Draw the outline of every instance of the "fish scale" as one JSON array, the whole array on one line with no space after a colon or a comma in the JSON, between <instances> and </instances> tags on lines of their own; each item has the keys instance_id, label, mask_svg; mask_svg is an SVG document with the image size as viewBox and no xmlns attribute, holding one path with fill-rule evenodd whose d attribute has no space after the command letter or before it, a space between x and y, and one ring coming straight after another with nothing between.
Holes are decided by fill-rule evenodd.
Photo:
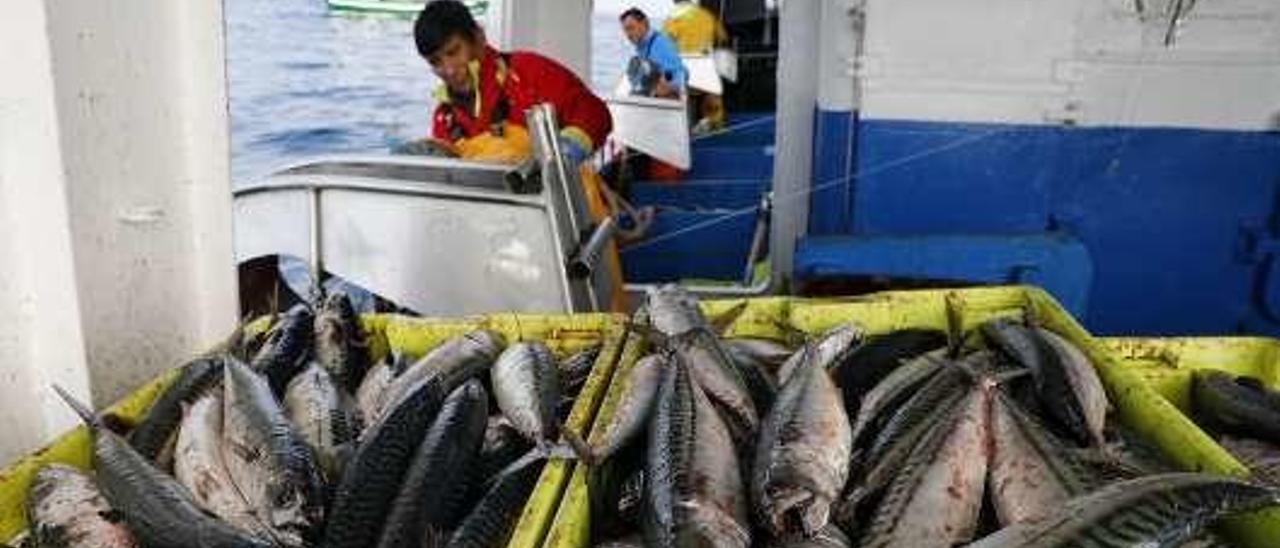
<instances>
[{"instance_id":1,"label":"fish scale","mask_svg":"<svg viewBox=\"0 0 1280 548\"><path fill-rule=\"evenodd\" d=\"M415 386L423 379L431 376L444 375L458 380L450 382L462 382L489 367L505 346L505 340L502 335L492 331L478 329L448 340L434 348L420 359L395 376L379 397L379 411L365 421L369 423L377 422L393 406L399 401L410 388Z\"/></svg>"},{"instance_id":2,"label":"fish scale","mask_svg":"<svg viewBox=\"0 0 1280 548\"><path fill-rule=\"evenodd\" d=\"M1115 548L1138 546L1173 548L1194 537L1206 525L1222 515L1253 510L1266 505L1280 503L1280 493L1239 479L1200 473L1169 473L1148 476L1116 483L1071 500L1044 519L1011 525L970 545L971 548L998 548L1092 546Z\"/></svg>"},{"instance_id":3,"label":"fish scale","mask_svg":"<svg viewBox=\"0 0 1280 548\"><path fill-rule=\"evenodd\" d=\"M1088 445L1092 440L1080 402L1072 386L1066 367L1062 362L1062 358L1046 340L1031 329L1008 320L1002 319L988 322L980 328L984 336L1002 351L1031 371L1035 389L1051 419L1082 445Z\"/></svg>"},{"instance_id":4,"label":"fish scale","mask_svg":"<svg viewBox=\"0 0 1280 548\"><path fill-rule=\"evenodd\" d=\"M741 473L731 435L716 409L694 381L687 365L677 356L664 379L650 428L649 447L646 457L646 476L649 486L643 530L649 544L663 547L697 545L746 547L751 543Z\"/></svg>"},{"instance_id":5,"label":"fish scale","mask_svg":"<svg viewBox=\"0 0 1280 548\"><path fill-rule=\"evenodd\" d=\"M863 461L866 465L873 466L879 463L892 446L899 443L912 443L911 434L922 432L914 427L924 421L937 408L946 402L959 399L963 394L956 389L965 383L965 375L959 368L952 366L944 366L896 411L876 435L866 452Z\"/></svg>"},{"instance_id":6,"label":"fish scale","mask_svg":"<svg viewBox=\"0 0 1280 548\"><path fill-rule=\"evenodd\" d=\"M80 416L90 429L96 478L105 498L121 514L141 545L153 548L269 548L272 544L237 529L203 512L174 478L163 472L135 450L121 437L106 429L89 408L55 386L58 393Z\"/></svg>"},{"instance_id":7,"label":"fish scale","mask_svg":"<svg viewBox=\"0 0 1280 548\"><path fill-rule=\"evenodd\" d=\"M447 544L447 548L491 548L504 545L511 534L516 520L537 483L546 460L546 456L534 450L501 471L482 499L451 535Z\"/></svg>"},{"instance_id":8,"label":"fish scale","mask_svg":"<svg viewBox=\"0 0 1280 548\"><path fill-rule=\"evenodd\" d=\"M673 283L649 291L644 309L654 330L661 334L666 347L676 350L688 362L699 385L725 414L735 440L743 450L748 451L759 421L759 410L768 408L772 403L776 387L760 368L735 360L723 345L718 335L701 311L696 297ZM728 314L731 319L743 310L740 306Z\"/></svg>"},{"instance_id":9,"label":"fish scale","mask_svg":"<svg viewBox=\"0 0 1280 548\"><path fill-rule=\"evenodd\" d=\"M679 494L692 492L689 469L692 465L694 445L692 438L696 429L692 392L695 388L685 367L681 364L668 372L660 389L654 420L650 428L650 435L647 476L649 482L650 492L645 521L650 542L662 546L670 546L676 544L677 526L685 522L684 507L678 503Z\"/></svg>"},{"instance_id":10,"label":"fish scale","mask_svg":"<svg viewBox=\"0 0 1280 548\"><path fill-rule=\"evenodd\" d=\"M897 368L863 396L855 413L851 413L855 418L853 424L853 440L855 446L863 446L867 435L874 433L873 425L886 410L898 407L912 396L911 391L934 377L935 373L945 365L943 353L939 351L927 353ZM851 402L845 400L846 410L850 409Z\"/></svg>"},{"instance_id":11,"label":"fish scale","mask_svg":"<svg viewBox=\"0 0 1280 548\"><path fill-rule=\"evenodd\" d=\"M155 460L174 437L183 416L183 405L190 402L221 382L223 375L223 358L219 356L197 358L183 365L177 378L151 406L144 417L130 434L129 441L138 452L150 460Z\"/></svg>"},{"instance_id":12,"label":"fish scale","mask_svg":"<svg viewBox=\"0 0 1280 548\"><path fill-rule=\"evenodd\" d=\"M416 452L387 519L378 544L379 548L418 548L424 535L441 536L442 532L452 528L461 502L459 495L468 490L468 470L483 440L488 411L488 396L478 380L472 379L449 395Z\"/></svg>"},{"instance_id":13,"label":"fish scale","mask_svg":"<svg viewBox=\"0 0 1280 548\"><path fill-rule=\"evenodd\" d=\"M707 396L723 411L736 443L741 447L749 448L759 424L759 405L737 369L730 363L732 359L720 348L715 336L696 330L689 336L672 340L674 350L689 366L691 373Z\"/></svg>"},{"instance_id":14,"label":"fish scale","mask_svg":"<svg viewBox=\"0 0 1280 548\"><path fill-rule=\"evenodd\" d=\"M937 422L913 450L889 488L874 517L864 546L868 548L946 548L969 540L977 526L988 459L987 447L990 389L985 382L970 387L962 404L951 412L949 419Z\"/></svg>"},{"instance_id":15,"label":"fish scale","mask_svg":"<svg viewBox=\"0 0 1280 548\"><path fill-rule=\"evenodd\" d=\"M851 448L851 431L838 391L827 372L830 354L822 354L812 345L801 351L800 364L796 366L779 393L774 405L762 423L752 474L752 492L757 512L774 535L788 534L788 518L797 517L805 536L815 535L826 526L831 507L844 487L849 468Z\"/></svg>"},{"instance_id":16,"label":"fish scale","mask_svg":"<svg viewBox=\"0 0 1280 548\"><path fill-rule=\"evenodd\" d=\"M658 390L663 372L668 366L668 358L660 355L652 355L642 358L633 365L626 377L612 415L599 434L593 435L590 441L591 457L594 462L599 462L612 455L619 450L643 430L651 414L655 394Z\"/></svg>"},{"instance_id":17,"label":"fish scale","mask_svg":"<svg viewBox=\"0 0 1280 548\"><path fill-rule=\"evenodd\" d=\"M1088 492L1099 484L1089 467L1012 398L998 390L993 403L992 417L994 442L990 474L988 480L996 513L1002 524L1038 519L1052 511L1072 497Z\"/></svg>"},{"instance_id":18,"label":"fish scale","mask_svg":"<svg viewBox=\"0 0 1280 548\"><path fill-rule=\"evenodd\" d=\"M493 366L490 377L498 407L516 429L528 439L545 448L554 445L561 435L562 431L556 412L560 397L559 375L556 362L550 350L541 341L515 343L501 354Z\"/></svg>"},{"instance_id":19,"label":"fish scale","mask_svg":"<svg viewBox=\"0 0 1280 548\"><path fill-rule=\"evenodd\" d=\"M273 393L277 396L282 396L288 383L309 361L312 353L314 338L314 314L306 305L298 304L291 308L270 331L265 342L249 364L256 371L264 375L268 380Z\"/></svg>"},{"instance_id":20,"label":"fish scale","mask_svg":"<svg viewBox=\"0 0 1280 548\"><path fill-rule=\"evenodd\" d=\"M345 467L342 478L335 491L329 519L321 546L325 548L365 548L375 543L416 450L453 384L445 374L426 377L407 392L387 413L385 417L365 433L354 454Z\"/></svg>"},{"instance_id":21,"label":"fish scale","mask_svg":"<svg viewBox=\"0 0 1280 548\"><path fill-rule=\"evenodd\" d=\"M222 442L223 456L231 479L269 528L291 538L290 544L301 544L309 538L323 521L324 513L323 479L315 454L290 423L267 380L237 360L229 359L225 368Z\"/></svg>"},{"instance_id":22,"label":"fish scale","mask_svg":"<svg viewBox=\"0 0 1280 548\"><path fill-rule=\"evenodd\" d=\"M337 475L337 454L342 447L354 439L354 418L349 407L350 402L344 402L341 390L334 384L328 371L313 362L290 382L286 390L284 401L289 419L308 444L316 453L328 477L333 478Z\"/></svg>"},{"instance_id":23,"label":"fish scale","mask_svg":"<svg viewBox=\"0 0 1280 548\"><path fill-rule=\"evenodd\" d=\"M175 450L174 477L189 491L197 505L236 527L270 539L273 534L256 515L250 504L233 482L227 469L222 455L221 444L223 421L223 392L215 391L200 398L188 406L180 428Z\"/></svg>"},{"instance_id":24,"label":"fish scale","mask_svg":"<svg viewBox=\"0 0 1280 548\"><path fill-rule=\"evenodd\" d=\"M26 507L34 546L53 548L57 547L78 548L133 548L138 544L117 513L112 509L91 477L85 473L64 464L52 463L41 468L35 475L27 494Z\"/></svg>"},{"instance_id":25,"label":"fish scale","mask_svg":"<svg viewBox=\"0 0 1280 548\"><path fill-rule=\"evenodd\" d=\"M326 296L315 322L315 357L320 366L330 373L338 386L347 393L354 393L358 388L368 368L368 359L365 341L360 329L359 320L349 299L343 292L333 292Z\"/></svg>"}]
</instances>

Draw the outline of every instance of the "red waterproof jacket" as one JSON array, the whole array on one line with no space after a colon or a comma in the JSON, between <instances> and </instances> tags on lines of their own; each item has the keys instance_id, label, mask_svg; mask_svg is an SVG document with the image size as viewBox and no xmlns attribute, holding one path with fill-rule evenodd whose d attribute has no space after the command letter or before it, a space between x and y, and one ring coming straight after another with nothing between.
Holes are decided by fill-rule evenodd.
<instances>
[{"instance_id":1,"label":"red waterproof jacket","mask_svg":"<svg viewBox=\"0 0 1280 548\"><path fill-rule=\"evenodd\" d=\"M477 94L473 110L451 101L443 84L435 96L438 102L433 118L432 136L451 143L487 132L504 121L525 127L524 113L532 105L548 102L554 105L562 135L573 139L589 152L601 145L611 129L611 117L605 104L571 71L554 60L533 52L521 51L503 53L486 46L486 52L473 72Z\"/></svg>"}]
</instances>

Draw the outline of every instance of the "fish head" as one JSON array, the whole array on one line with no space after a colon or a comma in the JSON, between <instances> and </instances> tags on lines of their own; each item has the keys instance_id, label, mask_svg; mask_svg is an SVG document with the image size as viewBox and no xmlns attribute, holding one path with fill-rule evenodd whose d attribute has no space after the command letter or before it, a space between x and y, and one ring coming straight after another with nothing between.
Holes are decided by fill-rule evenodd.
<instances>
[{"instance_id":1,"label":"fish head","mask_svg":"<svg viewBox=\"0 0 1280 548\"><path fill-rule=\"evenodd\" d=\"M333 291L328 293L322 305L322 315L329 315L347 321L353 321L356 317L355 311L350 299L343 291Z\"/></svg>"},{"instance_id":2,"label":"fish head","mask_svg":"<svg viewBox=\"0 0 1280 548\"><path fill-rule=\"evenodd\" d=\"M645 304L651 323L656 330L668 336L675 336L705 327L707 322L701 311L698 299L686 290L675 284L669 284L648 290Z\"/></svg>"},{"instance_id":3,"label":"fish head","mask_svg":"<svg viewBox=\"0 0 1280 548\"><path fill-rule=\"evenodd\" d=\"M506 338L500 333L486 329L480 329L468 333L464 335L467 341L479 352L484 355L486 359L491 360L496 359L507 345Z\"/></svg>"}]
</instances>

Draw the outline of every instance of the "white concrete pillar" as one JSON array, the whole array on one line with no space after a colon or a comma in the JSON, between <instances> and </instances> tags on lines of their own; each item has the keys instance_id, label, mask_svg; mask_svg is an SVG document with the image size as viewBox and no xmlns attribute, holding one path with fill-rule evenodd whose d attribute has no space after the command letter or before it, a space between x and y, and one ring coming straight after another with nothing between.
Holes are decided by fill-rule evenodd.
<instances>
[{"instance_id":1,"label":"white concrete pillar","mask_svg":"<svg viewBox=\"0 0 1280 548\"><path fill-rule=\"evenodd\" d=\"M535 51L553 58L570 68L585 82L591 82L591 53L590 49L592 0L507 0L502 3L502 38L490 36L504 49L526 49Z\"/></svg>"},{"instance_id":2,"label":"white concrete pillar","mask_svg":"<svg viewBox=\"0 0 1280 548\"><path fill-rule=\"evenodd\" d=\"M61 139L86 349L96 403L110 402L230 332L238 313L232 245L227 107L221 2L62 0L49 28Z\"/></svg>"},{"instance_id":3,"label":"white concrete pillar","mask_svg":"<svg viewBox=\"0 0 1280 548\"><path fill-rule=\"evenodd\" d=\"M0 23L0 68L5 75L0 90L0 423L6 426L0 441L0 462L5 462L35 447L75 422L74 417L57 399L48 386L55 381L80 397L87 397L89 386L84 351L61 154L43 0L11 0Z\"/></svg>"},{"instance_id":4,"label":"white concrete pillar","mask_svg":"<svg viewBox=\"0 0 1280 548\"><path fill-rule=\"evenodd\" d=\"M72 423L72 416L46 387L56 381L102 407L231 332L238 313L232 248L226 89L220 2L64 0L58 3L56 17L47 17L44 0L11 0L0 26L0 73L6 74L0 94L0 317L0 419L10 429L0 440L0 461L28 450Z\"/></svg>"},{"instance_id":5,"label":"white concrete pillar","mask_svg":"<svg viewBox=\"0 0 1280 548\"><path fill-rule=\"evenodd\" d=\"M809 193L812 170L812 151L815 107L817 103L819 66L819 32L813 31L822 27L822 1L790 1L780 3L779 60L777 76L777 109L773 182L774 209L770 250L774 280L785 289L790 282L796 239L806 231L808 225Z\"/></svg>"}]
</instances>

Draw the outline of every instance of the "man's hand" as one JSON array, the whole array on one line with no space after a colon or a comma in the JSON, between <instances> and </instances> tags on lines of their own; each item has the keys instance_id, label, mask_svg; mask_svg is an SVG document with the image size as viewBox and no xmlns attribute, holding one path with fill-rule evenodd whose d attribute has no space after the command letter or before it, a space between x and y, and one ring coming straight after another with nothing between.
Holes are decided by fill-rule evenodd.
<instances>
[{"instance_id":1,"label":"man's hand","mask_svg":"<svg viewBox=\"0 0 1280 548\"><path fill-rule=\"evenodd\" d=\"M665 77L661 77L655 85L653 95L660 98L670 98L674 99L679 97L678 89L671 85Z\"/></svg>"},{"instance_id":2,"label":"man's hand","mask_svg":"<svg viewBox=\"0 0 1280 548\"><path fill-rule=\"evenodd\" d=\"M450 158L457 158L460 156L456 148L451 144L435 138L428 137L401 144L393 150L393 154L401 154L427 156Z\"/></svg>"}]
</instances>

